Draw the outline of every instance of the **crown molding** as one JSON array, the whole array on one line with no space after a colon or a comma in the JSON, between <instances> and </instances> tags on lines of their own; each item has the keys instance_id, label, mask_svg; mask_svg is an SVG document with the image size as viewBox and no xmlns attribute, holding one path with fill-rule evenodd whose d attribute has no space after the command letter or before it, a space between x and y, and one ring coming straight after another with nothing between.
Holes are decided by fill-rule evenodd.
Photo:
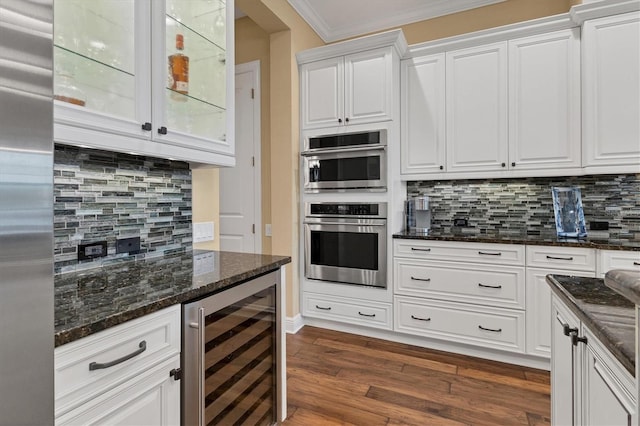
<instances>
[{"instance_id":1,"label":"crown molding","mask_svg":"<svg viewBox=\"0 0 640 426\"><path fill-rule=\"evenodd\" d=\"M577 25L581 25L587 20L613 15L631 12L640 10L640 0L601 0L599 1L594 1L574 6L571 8L570 13L571 18Z\"/></svg>"}]
</instances>

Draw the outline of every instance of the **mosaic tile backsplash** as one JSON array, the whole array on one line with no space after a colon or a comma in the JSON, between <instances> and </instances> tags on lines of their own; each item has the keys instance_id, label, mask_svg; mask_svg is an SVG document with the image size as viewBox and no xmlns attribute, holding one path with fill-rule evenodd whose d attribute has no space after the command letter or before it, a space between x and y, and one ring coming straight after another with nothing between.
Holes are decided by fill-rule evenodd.
<instances>
[{"instance_id":1,"label":"mosaic tile backsplash","mask_svg":"<svg viewBox=\"0 0 640 426\"><path fill-rule=\"evenodd\" d=\"M464 232L475 233L520 233L524 230L531 235L555 230L554 214L552 201L551 186L575 186L580 187L588 237L616 240L640 240L640 173L627 175L601 175L569 177L434 181L419 181L407 182L407 196L429 195L432 215L432 230L442 232L461 229L453 226L453 218L467 218L469 226ZM589 229L590 221L605 221L609 223L609 231L594 231Z\"/></svg>"},{"instance_id":2,"label":"mosaic tile backsplash","mask_svg":"<svg viewBox=\"0 0 640 426\"><path fill-rule=\"evenodd\" d=\"M104 264L192 251L192 180L189 163L98 150L56 145L54 155L54 265L56 274L99 266ZM97 259L77 261L78 244L107 240L108 255ZM140 237L140 251L136 254L122 253L116 254L116 238Z\"/></svg>"}]
</instances>

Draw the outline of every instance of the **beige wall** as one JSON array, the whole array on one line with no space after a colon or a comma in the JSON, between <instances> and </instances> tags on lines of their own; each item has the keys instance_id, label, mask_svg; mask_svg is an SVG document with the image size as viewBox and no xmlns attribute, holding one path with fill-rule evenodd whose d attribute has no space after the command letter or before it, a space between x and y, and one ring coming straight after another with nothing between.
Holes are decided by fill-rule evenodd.
<instances>
[{"instance_id":1,"label":"beige wall","mask_svg":"<svg viewBox=\"0 0 640 426\"><path fill-rule=\"evenodd\" d=\"M219 250L219 173L218 169L208 168L197 168L192 170L192 195L193 223L204 222L214 222L214 240L206 242L194 244L194 249L200 249Z\"/></svg>"},{"instance_id":2,"label":"beige wall","mask_svg":"<svg viewBox=\"0 0 640 426\"><path fill-rule=\"evenodd\" d=\"M235 21L235 34L236 38L235 51L236 64L240 64L260 60L261 118L261 162L262 224L272 224L271 200L271 132L270 95L271 89L270 80L271 76L270 65L270 36L252 20L246 17ZM262 240L262 253L267 254L272 254L272 238L265 236L263 231Z\"/></svg>"},{"instance_id":3,"label":"beige wall","mask_svg":"<svg viewBox=\"0 0 640 426\"><path fill-rule=\"evenodd\" d=\"M269 50L270 129L264 127L269 123L263 122L263 132L270 131L270 154L263 151L263 158L270 157L270 200L264 200L264 204L270 202L273 228L272 254L291 255L294 261L287 269L287 316L292 317L299 313L298 253L299 246L298 223L299 189L298 185L299 95L298 71L295 56L297 52L324 44L321 40L290 6L286 0L237 0L236 4L249 16L237 21L236 44L236 61L256 55L258 50L264 53L263 38L254 39L256 32L243 27L250 24L241 21L252 21L269 35ZM408 25L402 27L408 42L412 44L566 12L581 0L508 0L497 4L473 10ZM263 197L269 192L263 190ZM267 85L263 85L263 94Z\"/></svg>"}]
</instances>

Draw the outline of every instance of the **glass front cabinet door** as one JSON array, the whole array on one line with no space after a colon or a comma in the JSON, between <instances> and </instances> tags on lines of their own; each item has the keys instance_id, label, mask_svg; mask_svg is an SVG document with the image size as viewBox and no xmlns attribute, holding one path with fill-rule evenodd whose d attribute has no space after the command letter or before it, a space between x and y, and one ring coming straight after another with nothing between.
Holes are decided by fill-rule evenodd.
<instances>
[{"instance_id":1,"label":"glass front cabinet door","mask_svg":"<svg viewBox=\"0 0 640 426\"><path fill-rule=\"evenodd\" d=\"M55 142L207 164L234 165L234 79L226 76L234 76L233 37L233 0L69 0L54 0L54 134Z\"/></svg>"}]
</instances>

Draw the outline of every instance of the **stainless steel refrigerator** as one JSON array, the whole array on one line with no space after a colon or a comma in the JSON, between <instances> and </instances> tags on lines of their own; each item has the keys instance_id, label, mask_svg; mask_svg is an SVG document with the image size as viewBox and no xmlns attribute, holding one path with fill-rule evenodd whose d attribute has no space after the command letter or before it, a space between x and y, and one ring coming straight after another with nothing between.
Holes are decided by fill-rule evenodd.
<instances>
[{"instance_id":1,"label":"stainless steel refrigerator","mask_svg":"<svg viewBox=\"0 0 640 426\"><path fill-rule=\"evenodd\" d=\"M48 425L54 422L53 351L54 345L53 257L53 142L52 55L53 0L0 0L0 425Z\"/></svg>"}]
</instances>

